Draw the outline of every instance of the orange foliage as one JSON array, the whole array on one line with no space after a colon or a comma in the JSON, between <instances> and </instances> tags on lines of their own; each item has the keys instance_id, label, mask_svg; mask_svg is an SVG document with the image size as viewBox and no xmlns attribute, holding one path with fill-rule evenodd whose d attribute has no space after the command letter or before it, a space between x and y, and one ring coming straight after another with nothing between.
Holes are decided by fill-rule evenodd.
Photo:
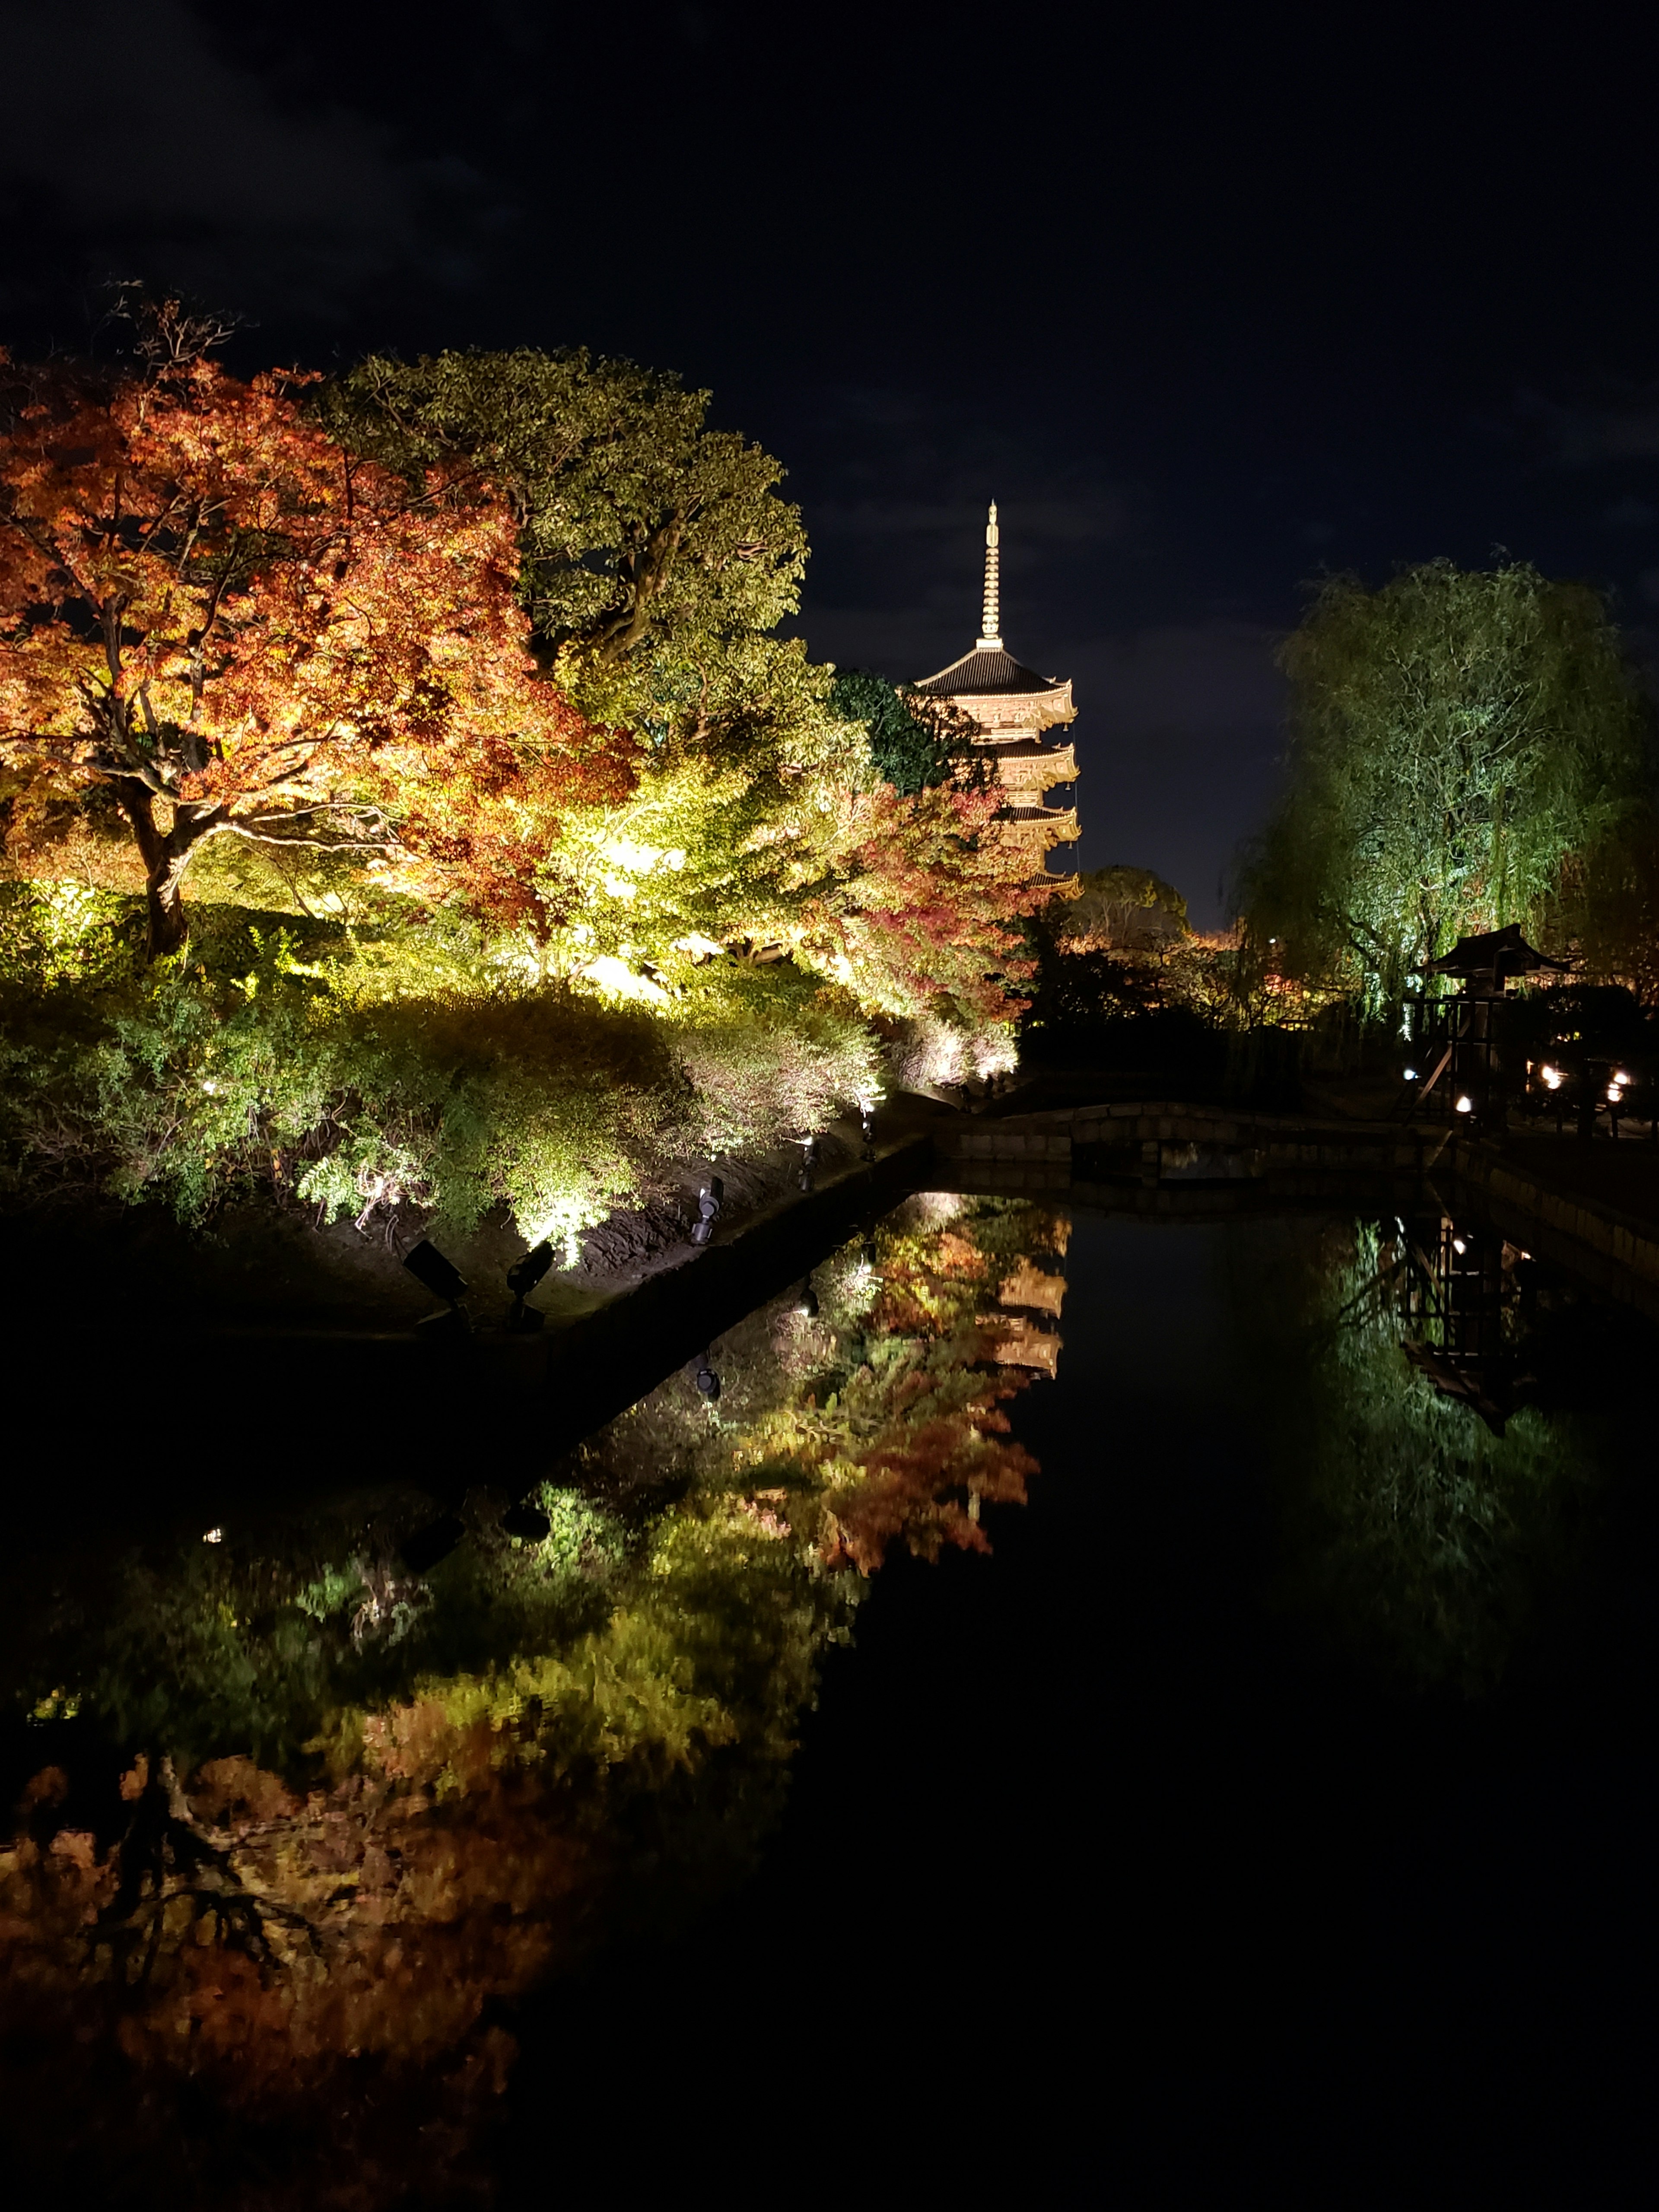
<instances>
[{"instance_id":1,"label":"orange foliage","mask_svg":"<svg viewBox=\"0 0 1659 2212\"><path fill-rule=\"evenodd\" d=\"M301 416L291 392L306 377L264 375L244 384L200 358L112 379L64 365L4 376L0 443L0 744L58 788L110 787L129 822L147 871L153 951L174 950L186 933L179 887L192 850L213 834L385 849L423 843L485 907L525 910L530 875L569 807L620 795L631 781L625 744L587 726L535 669L516 592L518 556L514 517L493 492L430 471L421 487L346 453Z\"/></svg>"},{"instance_id":2,"label":"orange foliage","mask_svg":"<svg viewBox=\"0 0 1659 2212\"><path fill-rule=\"evenodd\" d=\"M1043 905L1054 889L1052 881L1032 877L1030 858L995 823L1000 793L946 784L907 797L884 784L846 797L843 840L850 860L843 877L808 910L807 942L821 954L840 955L860 997L880 1012L901 1016L921 1012L943 992L976 1019L1008 1019L1025 1006L1018 988L1035 972L1016 923Z\"/></svg>"}]
</instances>

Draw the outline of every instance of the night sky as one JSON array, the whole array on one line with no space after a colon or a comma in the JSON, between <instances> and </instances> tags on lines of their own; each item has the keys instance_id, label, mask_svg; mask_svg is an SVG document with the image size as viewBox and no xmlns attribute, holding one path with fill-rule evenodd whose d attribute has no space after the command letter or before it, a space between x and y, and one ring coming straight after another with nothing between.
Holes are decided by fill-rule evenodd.
<instances>
[{"instance_id":1,"label":"night sky","mask_svg":"<svg viewBox=\"0 0 1659 2212\"><path fill-rule=\"evenodd\" d=\"M1221 918L1224 872L1272 796L1282 704L1271 653L1322 568L1382 580L1402 561L1510 555L1613 587L1627 625L1659 629L1659 367L1654 44L1638 9L1307 9L1094 11L1084 27L1055 9L551 5L483 0L435 15L356 0L240 9L161 3L0 3L7 116L0 143L0 334L17 349L85 344L109 274L178 286L253 319L233 361L328 365L367 349L579 343L677 370L714 392L714 416L781 456L814 547L801 628L816 657L914 678L953 659L976 635L984 501L1002 510L1005 637L1023 659L1076 682L1084 866L1132 860L1170 877L1206 922Z\"/></svg>"}]
</instances>

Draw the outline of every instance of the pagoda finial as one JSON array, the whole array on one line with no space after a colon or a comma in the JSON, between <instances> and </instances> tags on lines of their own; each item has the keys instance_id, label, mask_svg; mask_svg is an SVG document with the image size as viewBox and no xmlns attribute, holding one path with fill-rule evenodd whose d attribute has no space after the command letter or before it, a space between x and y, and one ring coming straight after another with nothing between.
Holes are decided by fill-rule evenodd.
<instances>
[{"instance_id":1,"label":"pagoda finial","mask_svg":"<svg viewBox=\"0 0 1659 2212\"><path fill-rule=\"evenodd\" d=\"M1000 650L1003 643L1000 632L1000 538L995 501L991 501L986 535L985 576L982 615L982 632L976 642L977 650Z\"/></svg>"}]
</instances>

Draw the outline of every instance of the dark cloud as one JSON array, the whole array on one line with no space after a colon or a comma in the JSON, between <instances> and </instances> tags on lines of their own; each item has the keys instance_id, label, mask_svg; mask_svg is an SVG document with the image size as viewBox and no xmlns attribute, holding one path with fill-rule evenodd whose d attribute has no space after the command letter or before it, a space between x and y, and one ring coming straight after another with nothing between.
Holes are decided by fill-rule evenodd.
<instances>
[{"instance_id":1,"label":"dark cloud","mask_svg":"<svg viewBox=\"0 0 1659 2212\"><path fill-rule=\"evenodd\" d=\"M316 78L301 96L284 96L216 46L201 21L177 0L84 0L73 10L14 6L4 10L8 120L0 141L0 171L22 189L25 207L64 245L71 239L91 273L112 268L185 286L226 305L338 319L364 285L416 267L436 283L464 282L476 270L468 234L500 219L499 196L466 161L410 149L390 125L336 100Z\"/></svg>"},{"instance_id":2,"label":"dark cloud","mask_svg":"<svg viewBox=\"0 0 1659 2212\"><path fill-rule=\"evenodd\" d=\"M1524 392L1517 405L1520 416L1541 434L1553 459L1571 467L1610 461L1659 459L1659 386L1626 386L1564 398L1537 391Z\"/></svg>"}]
</instances>

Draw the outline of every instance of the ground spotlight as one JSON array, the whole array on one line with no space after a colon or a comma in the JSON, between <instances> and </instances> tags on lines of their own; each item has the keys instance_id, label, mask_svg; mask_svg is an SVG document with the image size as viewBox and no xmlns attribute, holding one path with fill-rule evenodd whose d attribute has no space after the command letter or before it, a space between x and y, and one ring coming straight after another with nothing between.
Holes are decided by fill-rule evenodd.
<instances>
[{"instance_id":1,"label":"ground spotlight","mask_svg":"<svg viewBox=\"0 0 1659 2212\"><path fill-rule=\"evenodd\" d=\"M719 1176L712 1176L700 1193L698 1201L699 1218L690 1231L690 1240L694 1244L705 1245L711 1240L715 1223L723 1207L724 1181Z\"/></svg>"},{"instance_id":2,"label":"ground spotlight","mask_svg":"<svg viewBox=\"0 0 1659 2212\"><path fill-rule=\"evenodd\" d=\"M446 1302L446 1312L424 1317L416 1327L433 1335L466 1335L471 1334L471 1322L462 1301L467 1288L466 1280L451 1261L428 1240L422 1238L404 1257L403 1265L433 1294Z\"/></svg>"},{"instance_id":3,"label":"ground spotlight","mask_svg":"<svg viewBox=\"0 0 1659 2212\"><path fill-rule=\"evenodd\" d=\"M809 1319L816 1317L819 1310L819 1300L809 1272L794 1310L798 1315Z\"/></svg>"},{"instance_id":4,"label":"ground spotlight","mask_svg":"<svg viewBox=\"0 0 1659 2212\"><path fill-rule=\"evenodd\" d=\"M718 1400L721 1390L720 1378L712 1365L712 1354L706 1353L701 1357L694 1374L695 1385L701 1395L711 1403Z\"/></svg>"},{"instance_id":5,"label":"ground spotlight","mask_svg":"<svg viewBox=\"0 0 1659 2212\"><path fill-rule=\"evenodd\" d=\"M507 1282L514 1299L507 1317L508 1329L522 1334L539 1329L544 1324L545 1316L539 1310L529 1308L525 1301L551 1268L554 1255L550 1242L544 1240L507 1270Z\"/></svg>"}]
</instances>

